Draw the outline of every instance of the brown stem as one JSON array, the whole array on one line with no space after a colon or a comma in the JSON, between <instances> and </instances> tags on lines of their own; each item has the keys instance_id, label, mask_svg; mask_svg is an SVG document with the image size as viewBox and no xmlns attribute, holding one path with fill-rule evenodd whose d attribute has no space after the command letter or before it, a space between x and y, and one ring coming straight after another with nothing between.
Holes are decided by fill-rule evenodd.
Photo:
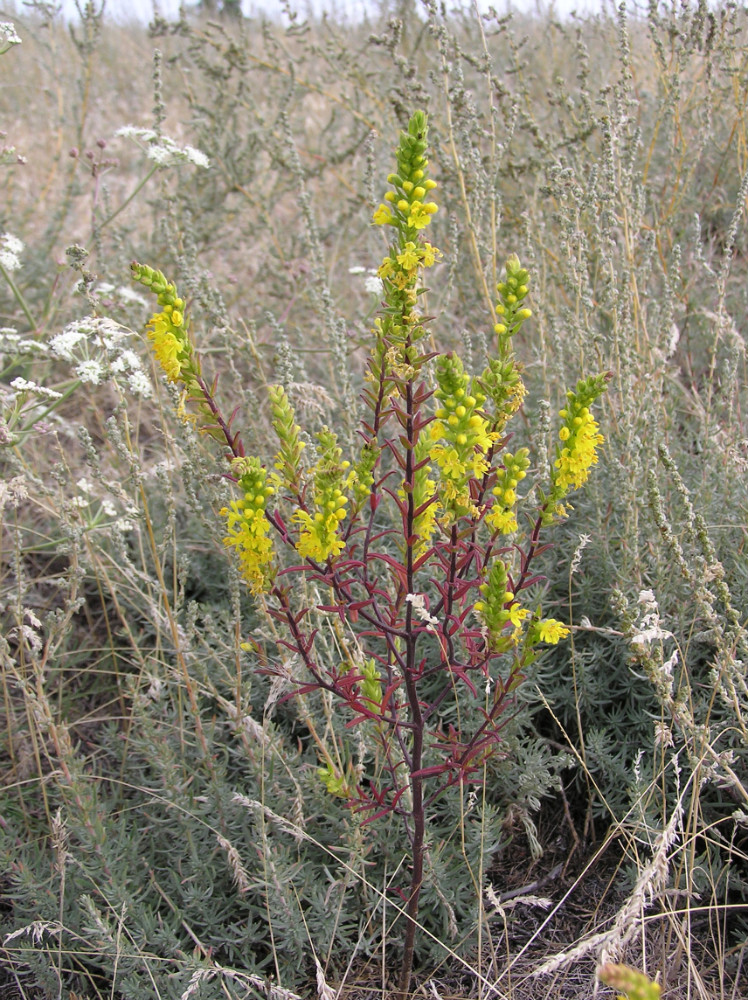
<instances>
[{"instance_id":1,"label":"brown stem","mask_svg":"<svg viewBox=\"0 0 748 1000\"><path fill-rule=\"evenodd\" d=\"M235 458L244 456L244 448L239 435L233 436L231 431L218 405L215 400L211 391L208 385L202 377L199 375L195 377L195 382L201 391L208 407L212 415L223 434L233 457Z\"/></svg>"},{"instance_id":2,"label":"brown stem","mask_svg":"<svg viewBox=\"0 0 748 1000\"><path fill-rule=\"evenodd\" d=\"M412 972L420 892L422 887L425 846L425 815L423 793L423 778L419 774L423 764L424 720L418 696L416 677L416 649L417 635L413 627L413 607L411 602L407 602L405 629L406 633L406 656L405 683L413 730L413 744L409 768L411 785L413 833L411 850L412 862L410 892L405 912L407 921L397 997L401 1000L407 1000ZM408 593L414 593L413 546L414 523L415 519L413 492L414 479L413 388L412 381L408 381L406 389L406 438L407 442L406 465L406 486L408 492L406 568Z\"/></svg>"}]
</instances>

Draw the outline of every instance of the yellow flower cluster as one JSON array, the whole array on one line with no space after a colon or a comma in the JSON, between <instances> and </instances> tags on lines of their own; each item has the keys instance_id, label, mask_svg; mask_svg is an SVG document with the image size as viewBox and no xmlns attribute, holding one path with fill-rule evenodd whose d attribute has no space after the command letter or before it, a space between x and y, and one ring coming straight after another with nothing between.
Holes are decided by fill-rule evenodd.
<instances>
[{"instance_id":1,"label":"yellow flower cluster","mask_svg":"<svg viewBox=\"0 0 748 1000\"><path fill-rule=\"evenodd\" d=\"M242 575L254 595L266 593L273 578L273 550L272 541L268 534L271 526L265 512L266 500L275 490L267 482L267 473L257 458L241 458L234 461L233 468L238 477L238 482L243 494L242 498L232 501L229 508L224 508L219 512L226 520L228 533L224 540L224 545L235 548L240 562Z\"/></svg>"},{"instance_id":2,"label":"yellow flower cluster","mask_svg":"<svg viewBox=\"0 0 748 1000\"><path fill-rule=\"evenodd\" d=\"M485 581L479 588L482 599L475 602L474 607L486 627L488 634L488 644L494 652L501 652L514 646L519 642L523 622L529 615L528 609L522 608L512 591L508 589L508 576L506 564L500 559L496 559ZM508 623L515 629L510 636L502 634Z\"/></svg>"},{"instance_id":3,"label":"yellow flower cluster","mask_svg":"<svg viewBox=\"0 0 748 1000\"><path fill-rule=\"evenodd\" d=\"M188 384L196 373L192 345L188 337L186 320L184 312L185 302L178 296L176 286L168 281L162 273L147 266L134 263L131 266L133 278L157 294L161 312L155 314L149 322L146 329L156 357L169 381Z\"/></svg>"},{"instance_id":4,"label":"yellow flower cluster","mask_svg":"<svg viewBox=\"0 0 748 1000\"><path fill-rule=\"evenodd\" d=\"M351 466L349 462L341 462L341 452L337 445L337 435L325 428L316 434L320 447L319 459L314 468L314 482L315 490L313 514L301 509L296 510L291 519L302 527L295 548L303 558L309 558L319 562L323 562L340 554L345 547L345 543L338 533L340 522L345 519L348 500L341 490L344 471Z\"/></svg>"},{"instance_id":5,"label":"yellow flower cluster","mask_svg":"<svg viewBox=\"0 0 748 1000\"><path fill-rule=\"evenodd\" d=\"M419 267L427 268L431 267L441 258L442 254L440 250L428 243L417 244L410 240L405 243L403 250L398 253L397 248L393 248L388 256L384 259L377 272L380 278L390 280L399 291L403 289L414 282Z\"/></svg>"},{"instance_id":6,"label":"yellow flower cluster","mask_svg":"<svg viewBox=\"0 0 748 1000\"><path fill-rule=\"evenodd\" d=\"M516 488L521 480L525 478L527 469L530 463L528 448L520 448L514 456L508 452L504 454L502 460L504 468L497 473L497 480L492 492L496 499L493 505L485 517L487 523L502 534L510 534L517 531L516 509L517 499Z\"/></svg>"},{"instance_id":7,"label":"yellow flower cluster","mask_svg":"<svg viewBox=\"0 0 748 1000\"><path fill-rule=\"evenodd\" d=\"M565 421L559 432L559 437L563 445L554 464L553 483L556 489L564 494L576 489L585 483L589 476L590 468L598 462L597 448L605 440L599 432L599 427L587 406L576 408L573 403L573 394L570 394L572 404L560 411L560 415Z\"/></svg>"},{"instance_id":8,"label":"yellow flower cluster","mask_svg":"<svg viewBox=\"0 0 748 1000\"><path fill-rule=\"evenodd\" d=\"M397 152L397 172L388 176L388 181L394 189L386 192L383 202L374 213L373 220L376 225L393 225L401 230L408 230L414 234L428 226L438 207L434 202L426 200L430 191L437 187L436 182L427 176L428 161L425 156L427 145L426 137L428 131L426 115L422 112L416 112L409 121L408 133L402 132Z\"/></svg>"},{"instance_id":9,"label":"yellow flower cluster","mask_svg":"<svg viewBox=\"0 0 748 1000\"><path fill-rule=\"evenodd\" d=\"M183 365L189 356L189 351L185 349L186 338L183 323L183 314L181 309L166 305L162 312L154 315L146 328L149 339L152 343L155 355L168 379L173 382L183 381L182 374ZM183 305L180 299L176 299L179 304Z\"/></svg>"},{"instance_id":10,"label":"yellow flower cluster","mask_svg":"<svg viewBox=\"0 0 748 1000\"><path fill-rule=\"evenodd\" d=\"M452 513L458 514L470 510L469 483L470 478L480 479L488 470L489 466L486 455L497 435L490 433L487 420L477 412L485 401L485 396L477 391L471 392L470 377L465 373L460 359L453 354L440 356L437 363L436 376L438 387L434 394L441 404L430 429L430 437L434 443L428 453L440 468L444 506Z\"/></svg>"}]
</instances>

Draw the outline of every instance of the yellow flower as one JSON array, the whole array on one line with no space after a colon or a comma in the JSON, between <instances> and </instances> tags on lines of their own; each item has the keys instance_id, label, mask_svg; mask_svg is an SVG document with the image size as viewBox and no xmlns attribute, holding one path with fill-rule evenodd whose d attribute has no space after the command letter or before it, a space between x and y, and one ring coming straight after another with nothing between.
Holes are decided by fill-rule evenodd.
<instances>
[{"instance_id":1,"label":"yellow flower","mask_svg":"<svg viewBox=\"0 0 748 1000\"><path fill-rule=\"evenodd\" d=\"M378 225L382 225L395 224L395 220L388 207L381 203L379 207L375 212L373 216L373 222Z\"/></svg>"},{"instance_id":2,"label":"yellow flower","mask_svg":"<svg viewBox=\"0 0 748 1000\"><path fill-rule=\"evenodd\" d=\"M408 241L403 252L397 255L397 263L406 271L412 270L418 266L420 256L414 243Z\"/></svg>"},{"instance_id":3,"label":"yellow flower","mask_svg":"<svg viewBox=\"0 0 748 1000\"><path fill-rule=\"evenodd\" d=\"M387 256L383 261L377 271L377 275L381 278L389 277L395 269L395 264L391 257Z\"/></svg>"},{"instance_id":4,"label":"yellow flower","mask_svg":"<svg viewBox=\"0 0 748 1000\"><path fill-rule=\"evenodd\" d=\"M539 641L551 644L556 644L562 639L566 638L570 633L570 629L562 623L554 619L547 619L536 622L537 637Z\"/></svg>"},{"instance_id":5,"label":"yellow flower","mask_svg":"<svg viewBox=\"0 0 748 1000\"><path fill-rule=\"evenodd\" d=\"M516 628L520 627L523 620L527 617L529 613L528 609L522 608L518 601L514 601L505 612L507 616L507 620Z\"/></svg>"},{"instance_id":6,"label":"yellow flower","mask_svg":"<svg viewBox=\"0 0 748 1000\"><path fill-rule=\"evenodd\" d=\"M505 535L515 533L518 529L518 525L515 512L497 505L490 510L485 519L487 523L501 534Z\"/></svg>"},{"instance_id":7,"label":"yellow flower","mask_svg":"<svg viewBox=\"0 0 748 1000\"><path fill-rule=\"evenodd\" d=\"M437 259L441 257L442 255L441 251L428 243L424 243L421 252L423 266L426 268L433 266Z\"/></svg>"},{"instance_id":8,"label":"yellow flower","mask_svg":"<svg viewBox=\"0 0 748 1000\"><path fill-rule=\"evenodd\" d=\"M429 225L431 220L431 216L439 209L434 202L424 204L416 200L409 205L409 214L407 220L408 227L418 230L422 229Z\"/></svg>"}]
</instances>

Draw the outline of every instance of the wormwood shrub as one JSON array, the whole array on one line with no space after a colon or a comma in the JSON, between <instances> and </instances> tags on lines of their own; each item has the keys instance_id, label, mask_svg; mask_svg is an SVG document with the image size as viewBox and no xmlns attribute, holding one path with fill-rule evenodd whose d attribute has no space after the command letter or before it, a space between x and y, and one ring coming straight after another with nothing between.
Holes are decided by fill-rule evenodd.
<instances>
[{"instance_id":1,"label":"wormwood shrub","mask_svg":"<svg viewBox=\"0 0 748 1000\"><path fill-rule=\"evenodd\" d=\"M398 997L409 993L429 838L427 820L443 792L457 785L462 793L485 780L486 763L502 741L502 729L515 692L545 643L556 644L570 632L560 621L542 616L533 562L545 546L544 532L568 514L567 496L586 482L603 438L589 408L605 390L608 374L583 379L567 394L549 486L542 488L540 475L524 498L517 492L531 465L527 447L509 451L511 419L521 407L525 391L511 341L532 312L525 305L530 277L515 255L507 259L505 280L498 284L496 351L480 374L471 377L457 355L426 350L427 319L418 308L426 293L422 274L437 265L441 252L422 237L438 207L430 198L436 183L428 174L426 114L417 111L400 137L396 167L373 223L395 230L390 249L377 270L385 291L366 377L360 448L352 461L344 459L336 432L325 426L316 431L313 461L303 462L305 445L287 394L280 384L268 387L272 421L280 446L270 470L259 457L249 456L204 376L183 301L173 283L147 265L133 264L133 277L157 295L161 310L149 321L148 336L167 380L182 387L179 413L228 447L232 475L242 494L220 512L227 522L225 544L235 551L244 580L278 630L277 646L287 648L304 667L291 696L326 692L364 743L357 768L322 751L319 779L329 795L343 798L364 824L395 815L407 833L409 868L392 883L403 921ZM263 673L283 675L267 656L263 640L250 634L245 645L257 654ZM333 629L341 651L337 663L317 636L324 629Z\"/></svg>"}]
</instances>

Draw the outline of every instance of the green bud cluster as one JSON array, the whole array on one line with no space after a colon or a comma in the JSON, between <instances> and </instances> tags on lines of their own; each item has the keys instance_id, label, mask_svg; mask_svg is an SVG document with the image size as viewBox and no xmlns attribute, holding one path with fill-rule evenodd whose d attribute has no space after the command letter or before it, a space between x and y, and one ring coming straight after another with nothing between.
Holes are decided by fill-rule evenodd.
<instances>
[{"instance_id":1,"label":"green bud cluster","mask_svg":"<svg viewBox=\"0 0 748 1000\"><path fill-rule=\"evenodd\" d=\"M163 272L133 261L131 267L133 279L146 287L158 297L159 304L163 306L167 305L181 309L184 305L177 293L176 285L168 281Z\"/></svg>"},{"instance_id":2,"label":"green bud cluster","mask_svg":"<svg viewBox=\"0 0 748 1000\"><path fill-rule=\"evenodd\" d=\"M507 567L501 559L496 559L491 568L485 581L480 587L481 599L473 605L486 627L488 643L494 652L501 652L511 647L515 641L514 636L502 634L509 623L517 630L528 613L526 609L522 609L509 587Z\"/></svg>"},{"instance_id":3,"label":"green bud cluster","mask_svg":"<svg viewBox=\"0 0 748 1000\"><path fill-rule=\"evenodd\" d=\"M506 280L497 284L499 300L496 309L498 320L494 328L499 340L500 354L505 354L508 347L509 339L517 333L524 321L532 315L531 310L522 304L529 291L529 272L520 265L519 257L513 254L505 261Z\"/></svg>"},{"instance_id":4,"label":"green bud cluster","mask_svg":"<svg viewBox=\"0 0 748 1000\"><path fill-rule=\"evenodd\" d=\"M476 410L485 402L486 396L477 389L471 393L471 379L464 370L463 364L457 354L441 355L437 360L436 375L438 386L434 393L435 398L441 402L441 406L436 412L437 418L447 422L453 436L462 434L474 436L477 421L471 423Z\"/></svg>"},{"instance_id":5,"label":"green bud cluster","mask_svg":"<svg viewBox=\"0 0 748 1000\"><path fill-rule=\"evenodd\" d=\"M317 769L317 773L328 794L338 797L349 798L351 794L351 787L345 775L340 775L330 762L327 762L325 767Z\"/></svg>"},{"instance_id":6,"label":"green bud cluster","mask_svg":"<svg viewBox=\"0 0 748 1000\"><path fill-rule=\"evenodd\" d=\"M268 389L271 405L272 422L281 446L276 456L275 467L280 473L285 487L298 496L301 491L301 453L305 445L300 439L300 428L295 422L295 414L284 388L279 385L270 385Z\"/></svg>"},{"instance_id":7,"label":"green bud cluster","mask_svg":"<svg viewBox=\"0 0 748 1000\"><path fill-rule=\"evenodd\" d=\"M319 447L318 453L319 457L315 467L315 490L320 494L339 489L342 484L343 473L351 464L347 461L342 461L342 452L337 442L337 435L326 427L325 427L316 434Z\"/></svg>"},{"instance_id":8,"label":"green bud cluster","mask_svg":"<svg viewBox=\"0 0 748 1000\"><path fill-rule=\"evenodd\" d=\"M580 410L593 404L607 389L611 376L611 372L606 372L599 375L587 377L578 381L574 390L567 391L566 396L574 410Z\"/></svg>"},{"instance_id":9,"label":"green bud cluster","mask_svg":"<svg viewBox=\"0 0 748 1000\"><path fill-rule=\"evenodd\" d=\"M373 711L381 713L382 690L382 682L379 670L374 659L370 658L364 664L361 671L363 679L361 683L361 696L368 703L367 706Z\"/></svg>"},{"instance_id":10,"label":"green bud cluster","mask_svg":"<svg viewBox=\"0 0 748 1000\"><path fill-rule=\"evenodd\" d=\"M359 460L349 474L347 482L351 489L354 501L357 505L363 503L370 495L374 480L374 472L381 450L376 442L366 442L361 449Z\"/></svg>"},{"instance_id":11,"label":"green bud cluster","mask_svg":"<svg viewBox=\"0 0 748 1000\"><path fill-rule=\"evenodd\" d=\"M507 422L522 404L526 391L521 375L521 369L513 358L506 359L492 358L478 380L481 387L492 404L494 418L493 429L501 434Z\"/></svg>"},{"instance_id":12,"label":"green bud cluster","mask_svg":"<svg viewBox=\"0 0 748 1000\"><path fill-rule=\"evenodd\" d=\"M521 480L525 478L530 464L529 449L524 447L518 450L514 456L508 451L502 457L504 468L498 471L496 483L492 491L498 502L507 508L513 507L517 501L516 488Z\"/></svg>"},{"instance_id":13,"label":"green bud cluster","mask_svg":"<svg viewBox=\"0 0 748 1000\"><path fill-rule=\"evenodd\" d=\"M244 457L233 460L232 471L238 478L238 485L245 495L244 499L247 505L258 510L264 510L267 497L271 496L275 491L274 486L267 484L267 472L258 459L254 457Z\"/></svg>"}]
</instances>

